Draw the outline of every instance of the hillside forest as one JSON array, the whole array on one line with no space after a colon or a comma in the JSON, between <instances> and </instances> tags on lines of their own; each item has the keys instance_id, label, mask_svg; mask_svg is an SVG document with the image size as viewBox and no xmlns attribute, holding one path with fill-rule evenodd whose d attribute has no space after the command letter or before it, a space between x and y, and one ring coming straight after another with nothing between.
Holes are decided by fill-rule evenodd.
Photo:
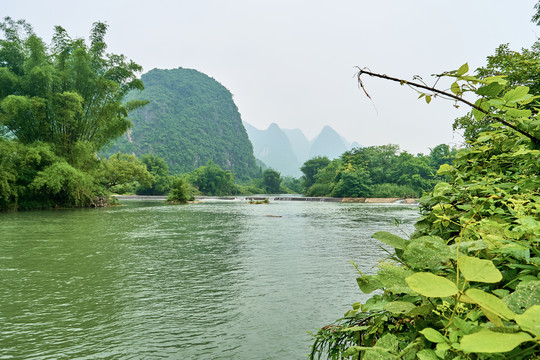
<instances>
[{"instance_id":1,"label":"hillside forest","mask_svg":"<svg viewBox=\"0 0 540 360\"><path fill-rule=\"evenodd\" d=\"M154 70L140 76L141 67L122 55L107 53L105 39L107 25L98 22L93 25L88 41L72 37L58 25L49 46L35 34L30 24L22 20L16 21L8 17L0 25L3 35L0 48L0 210L61 207L104 206L110 201L110 194L135 194L164 195L173 192L185 201L197 195L220 195L297 193L313 196L360 197L417 197L430 190L441 177L434 174L441 164L451 162L456 150L444 145L436 146L429 155L414 155L399 151L399 146L393 145L353 149L332 160L319 156L307 160L301 167L302 178L286 176L256 160L240 116L229 91L216 81L197 71L188 69Z\"/></svg>"}]
</instances>

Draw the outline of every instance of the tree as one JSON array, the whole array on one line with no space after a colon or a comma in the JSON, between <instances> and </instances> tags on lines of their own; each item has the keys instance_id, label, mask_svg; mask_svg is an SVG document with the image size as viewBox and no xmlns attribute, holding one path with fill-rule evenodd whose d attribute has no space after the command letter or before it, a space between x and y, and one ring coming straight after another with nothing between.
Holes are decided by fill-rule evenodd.
<instances>
[{"instance_id":1,"label":"tree","mask_svg":"<svg viewBox=\"0 0 540 360\"><path fill-rule=\"evenodd\" d=\"M306 161L300 169L304 174L302 178L304 188L308 189L312 185L315 183L315 176L318 172L320 170L327 166L331 161L325 156L318 156Z\"/></svg>"},{"instance_id":2,"label":"tree","mask_svg":"<svg viewBox=\"0 0 540 360\"><path fill-rule=\"evenodd\" d=\"M79 142L91 145L92 151L97 151L114 139L123 134L132 124L127 117L129 111L143 105L144 101L123 102L124 96L133 89L143 89L143 84L135 75L143 68L121 55L105 54L106 45L104 41L107 25L99 22L94 23L90 35L90 44L86 44L83 39L72 39L62 27L56 26L50 50L46 45L33 31L31 26L22 20L15 21L7 16L0 25L5 37L0 42L0 122L9 132L13 136L24 144L40 141L52 144L57 154L67 159L72 164L75 156L74 149Z\"/></svg>"},{"instance_id":3,"label":"tree","mask_svg":"<svg viewBox=\"0 0 540 360\"><path fill-rule=\"evenodd\" d=\"M267 169L263 172L262 176L263 180L263 185L267 194L276 194L280 193L280 188L282 180L279 172L276 171L272 169Z\"/></svg>"},{"instance_id":4,"label":"tree","mask_svg":"<svg viewBox=\"0 0 540 360\"><path fill-rule=\"evenodd\" d=\"M234 182L234 178L231 172L223 170L216 164L209 160L206 166L202 166L193 171L189 176L190 182L201 192L206 195L221 196L234 194L236 189Z\"/></svg>"},{"instance_id":5,"label":"tree","mask_svg":"<svg viewBox=\"0 0 540 360\"><path fill-rule=\"evenodd\" d=\"M338 197L369 197L371 193L371 180L368 172L361 168L355 169L349 164L347 168L339 174L339 180L332 191L331 196Z\"/></svg>"},{"instance_id":6,"label":"tree","mask_svg":"<svg viewBox=\"0 0 540 360\"><path fill-rule=\"evenodd\" d=\"M171 184L171 188L168 196L167 201L174 203L178 203L183 204L187 203L189 201L194 199L193 190L189 183L187 182L185 178L181 177L173 177Z\"/></svg>"},{"instance_id":7,"label":"tree","mask_svg":"<svg viewBox=\"0 0 540 360\"><path fill-rule=\"evenodd\" d=\"M150 186L143 184L136 189L136 193L142 195L164 195L169 191L171 178L170 178L168 166L164 159L153 154L146 154L141 157L142 162L146 167L147 171L152 175L155 180Z\"/></svg>"},{"instance_id":8,"label":"tree","mask_svg":"<svg viewBox=\"0 0 540 360\"><path fill-rule=\"evenodd\" d=\"M103 159L100 164L101 166L101 181L106 189L110 189L113 187L134 181L138 181L141 186L147 187L151 187L156 181L154 177L147 169L146 165L134 155L117 153L111 156L107 159Z\"/></svg>"},{"instance_id":9,"label":"tree","mask_svg":"<svg viewBox=\"0 0 540 360\"><path fill-rule=\"evenodd\" d=\"M115 161L100 160L96 154L105 145L125 132L131 124L127 117L130 111L144 104L144 101L123 102L124 94L135 89L142 89L142 83L136 76L141 67L119 55L105 53L106 45L104 41L107 25L98 22L93 25L88 46L83 39L71 39L64 29L57 25L50 48L34 33L32 27L23 20L15 21L6 16L0 26L0 89L0 210L52 207L88 206L101 203L108 189L114 183L128 180L128 170L120 175L113 170ZM117 158L116 166L127 159Z\"/></svg>"}]
</instances>

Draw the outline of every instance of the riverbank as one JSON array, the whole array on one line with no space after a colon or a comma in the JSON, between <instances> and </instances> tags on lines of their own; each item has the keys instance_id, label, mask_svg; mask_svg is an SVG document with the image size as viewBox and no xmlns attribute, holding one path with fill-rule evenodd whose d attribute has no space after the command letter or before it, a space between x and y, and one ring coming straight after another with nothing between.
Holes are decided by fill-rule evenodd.
<instances>
[{"instance_id":1,"label":"riverbank","mask_svg":"<svg viewBox=\"0 0 540 360\"><path fill-rule=\"evenodd\" d=\"M214 200L235 201L261 201L268 198L271 201L300 201L323 202L363 203L388 204L396 203L405 204L414 204L418 203L418 199L410 198L347 198L325 197L312 197L290 196L276 196L267 195L263 196L199 196L195 197L196 201ZM119 200L166 200L167 196L132 195L131 195L113 195Z\"/></svg>"}]
</instances>

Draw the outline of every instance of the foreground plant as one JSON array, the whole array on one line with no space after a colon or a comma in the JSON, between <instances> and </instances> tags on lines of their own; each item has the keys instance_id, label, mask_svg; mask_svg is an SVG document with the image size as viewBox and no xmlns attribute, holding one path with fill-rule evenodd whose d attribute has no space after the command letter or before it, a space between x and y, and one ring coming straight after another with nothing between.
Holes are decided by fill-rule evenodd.
<instances>
[{"instance_id":1,"label":"foreground plant","mask_svg":"<svg viewBox=\"0 0 540 360\"><path fill-rule=\"evenodd\" d=\"M310 358L401 359L536 359L540 353L540 204L540 116L533 102L536 98L526 86L510 86L503 76L480 78L468 75L468 65L458 69L438 76L454 79L448 91L437 90L422 83L409 82L361 70L358 76L367 75L376 76L411 86L429 103L435 95L445 97L473 107L472 116L479 121L489 122L491 131L484 132L457 154L454 165L442 165L437 174L448 176L449 181L439 183L431 194L422 198L422 216L415 225L416 230L408 240L384 231L372 236L395 250L394 254L380 265L376 275L360 274L356 282L364 293L377 292L364 304L356 303L336 324L324 327L315 335ZM476 103L469 102L462 97L466 91L478 95Z\"/></svg>"}]
</instances>

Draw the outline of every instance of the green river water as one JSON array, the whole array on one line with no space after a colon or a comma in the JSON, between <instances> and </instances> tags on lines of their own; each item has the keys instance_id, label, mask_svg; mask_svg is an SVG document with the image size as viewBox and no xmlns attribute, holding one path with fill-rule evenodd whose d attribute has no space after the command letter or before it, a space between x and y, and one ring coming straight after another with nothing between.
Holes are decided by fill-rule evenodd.
<instances>
[{"instance_id":1,"label":"green river water","mask_svg":"<svg viewBox=\"0 0 540 360\"><path fill-rule=\"evenodd\" d=\"M309 333L340 318L353 302L367 300L354 282L357 274L350 261L357 263L363 272L374 273L373 266L386 255L377 241L370 238L378 229L401 233L394 225L394 218L403 221L402 230L409 233L418 214L418 206L305 202L273 202L267 205L252 205L239 201L208 202L183 206L165 205L161 202L127 200L123 206L100 209L89 209L0 213L0 359L304 359L310 350L311 338Z\"/></svg>"}]
</instances>

